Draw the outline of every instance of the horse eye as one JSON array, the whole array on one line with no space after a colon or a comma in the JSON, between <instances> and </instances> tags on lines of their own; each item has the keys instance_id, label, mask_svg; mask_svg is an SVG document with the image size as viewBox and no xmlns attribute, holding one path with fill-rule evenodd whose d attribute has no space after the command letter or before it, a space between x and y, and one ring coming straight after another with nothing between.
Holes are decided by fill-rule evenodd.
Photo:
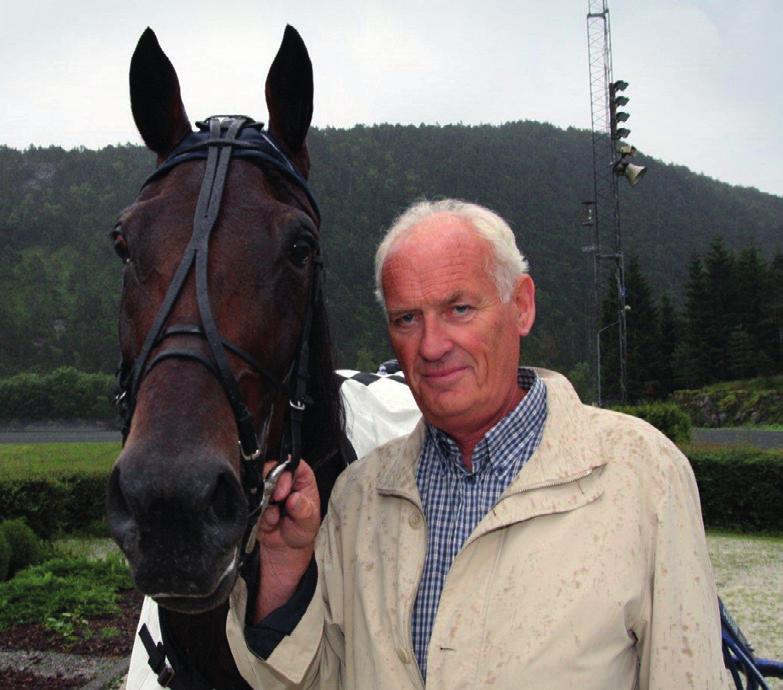
<instances>
[{"instance_id":1,"label":"horse eye","mask_svg":"<svg viewBox=\"0 0 783 690\"><path fill-rule=\"evenodd\" d=\"M291 260L297 267L301 268L305 266L311 258L313 250L312 242L304 239L300 239L295 241L291 247Z\"/></svg>"},{"instance_id":2,"label":"horse eye","mask_svg":"<svg viewBox=\"0 0 783 690\"><path fill-rule=\"evenodd\" d=\"M115 227L110 233L113 243L113 247L115 252L124 263L128 263L130 260L130 256L126 238L119 227Z\"/></svg>"}]
</instances>

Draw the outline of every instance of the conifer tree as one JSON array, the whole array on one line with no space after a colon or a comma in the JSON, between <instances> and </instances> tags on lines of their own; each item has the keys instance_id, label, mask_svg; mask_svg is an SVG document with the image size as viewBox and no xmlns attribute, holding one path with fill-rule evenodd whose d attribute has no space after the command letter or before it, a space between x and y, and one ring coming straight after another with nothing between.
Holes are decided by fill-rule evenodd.
<instances>
[{"instance_id":1,"label":"conifer tree","mask_svg":"<svg viewBox=\"0 0 783 690\"><path fill-rule=\"evenodd\" d=\"M701 333L701 346L708 354L706 383L729 379L731 367L729 337L739 320L738 315L738 296L736 286L736 269L734 256L727 249L721 237L715 237L711 243L704 260L705 274L705 288L702 294L701 308L703 315Z\"/></svg>"},{"instance_id":2,"label":"conifer tree","mask_svg":"<svg viewBox=\"0 0 783 690\"><path fill-rule=\"evenodd\" d=\"M704 335L707 329L708 316L706 312L707 296L707 284L705 271L701 259L694 255L688 265L688 277L685 287L685 323L681 339L675 350L675 384L677 388L697 388L707 383L710 375L709 354L703 344Z\"/></svg>"},{"instance_id":3,"label":"conifer tree","mask_svg":"<svg viewBox=\"0 0 783 690\"><path fill-rule=\"evenodd\" d=\"M628 396L629 401L638 401L644 399L659 397L660 381L659 358L659 346L660 332L658 311L653 299L649 282L643 274L637 257L632 255L625 273L626 301L628 308L626 315L627 335L627 362Z\"/></svg>"},{"instance_id":4,"label":"conifer tree","mask_svg":"<svg viewBox=\"0 0 783 690\"><path fill-rule=\"evenodd\" d=\"M658 354L656 364L658 370L659 392L659 397L665 397L675 390L676 359L675 355L681 342L682 322L673 303L670 293L666 291L661 295L659 311L659 327Z\"/></svg>"}]
</instances>

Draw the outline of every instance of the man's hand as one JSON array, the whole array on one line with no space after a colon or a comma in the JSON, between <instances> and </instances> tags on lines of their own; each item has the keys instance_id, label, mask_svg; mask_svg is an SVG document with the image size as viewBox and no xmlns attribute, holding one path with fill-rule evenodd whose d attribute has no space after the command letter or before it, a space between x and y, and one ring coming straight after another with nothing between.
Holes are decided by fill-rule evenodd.
<instances>
[{"instance_id":1,"label":"man's hand","mask_svg":"<svg viewBox=\"0 0 783 690\"><path fill-rule=\"evenodd\" d=\"M260 569L259 588L253 620L256 623L288 600L294 593L313 556L316 535L320 525L320 501L313 471L304 461L300 461L294 475L285 471L280 477L272 496L272 502L261 517L259 524L258 537L260 545ZM270 462L264 466L265 476L275 467L276 463ZM280 506L286 509L281 513Z\"/></svg>"}]
</instances>

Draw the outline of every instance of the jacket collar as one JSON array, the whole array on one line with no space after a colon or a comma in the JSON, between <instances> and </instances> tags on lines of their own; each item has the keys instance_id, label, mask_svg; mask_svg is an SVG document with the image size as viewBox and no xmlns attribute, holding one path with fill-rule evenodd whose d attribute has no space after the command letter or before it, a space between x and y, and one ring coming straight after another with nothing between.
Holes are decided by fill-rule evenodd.
<instances>
[{"instance_id":1,"label":"jacket collar","mask_svg":"<svg viewBox=\"0 0 783 690\"><path fill-rule=\"evenodd\" d=\"M573 388L566 378L557 373L542 369L534 369L547 388L547 417L539 446L500 499L539 488L569 483L587 475L605 463L598 452L599 440L590 428L588 408L582 404ZM421 503L416 484L416 470L426 432L425 422L421 420L410 435L387 446L390 452L383 453L382 468L379 474L377 488L379 493L407 498L420 507Z\"/></svg>"}]
</instances>

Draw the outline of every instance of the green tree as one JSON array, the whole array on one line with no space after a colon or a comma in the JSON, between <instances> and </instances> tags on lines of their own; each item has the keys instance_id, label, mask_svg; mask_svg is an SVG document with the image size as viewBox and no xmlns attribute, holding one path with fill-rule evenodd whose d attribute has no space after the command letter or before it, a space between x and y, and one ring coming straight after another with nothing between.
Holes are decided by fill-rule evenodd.
<instances>
[{"instance_id":1,"label":"green tree","mask_svg":"<svg viewBox=\"0 0 783 690\"><path fill-rule=\"evenodd\" d=\"M698 256L693 256L688 266L688 279L685 286L685 320L682 340L675 348L675 383L677 388L697 388L707 383L710 378L710 365L708 349L703 345L709 326L709 317L707 312L708 298L708 287L705 270L701 260Z\"/></svg>"},{"instance_id":2,"label":"green tree","mask_svg":"<svg viewBox=\"0 0 783 690\"><path fill-rule=\"evenodd\" d=\"M683 326L682 321L674 305L670 294L667 290L661 295L659 311L660 318L659 323L659 340L657 362L659 389L659 397L667 397L676 387L675 383L676 377L676 354L681 342Z\"/></svg>"},{"instance_id":3,"label":"green tree","mask_svg":"<svg viewBox=\"0 0 783 690\"><path fill-rule=\"evenodd\" d=\"M707 383L728 379L731 365L729 337L739 319L739 297L736 285L736 267L734 255L727 249L722 238L717 237L711 242L704 260L705 272L705 291L703 295L703 304L704 316L701 346L708 352L708 366Z\"/></svg>"},{"instance_id":4,"label":"green tree","mask_svg":"<svg viewBox=\"0 0 783 690\"><path fill-rule=\"evenodd\" d=\"M626 294L627 357L628 400L639 401L660 396L660 335L659 316L649 283L643 274L637 257L631 255L625 275Z\"/></svg>"}]
</instances>

